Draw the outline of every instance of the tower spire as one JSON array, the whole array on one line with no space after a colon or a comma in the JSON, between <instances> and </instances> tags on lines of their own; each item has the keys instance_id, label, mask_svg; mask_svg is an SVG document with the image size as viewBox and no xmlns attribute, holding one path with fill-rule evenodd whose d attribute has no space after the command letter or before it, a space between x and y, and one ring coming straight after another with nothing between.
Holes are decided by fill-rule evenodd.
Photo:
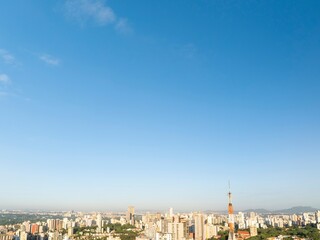
<instances>
[{"instance_id":1,"label":"tower spire","mask_svg":"<svg viewBox=\"0 0 320 240\"><path fill-rule=\"evenodd\" d=\"M232 197L230 183L230 179L228 182L229 189L228 196L229 204L232 204Z\"/></svg>"}]
</instances>

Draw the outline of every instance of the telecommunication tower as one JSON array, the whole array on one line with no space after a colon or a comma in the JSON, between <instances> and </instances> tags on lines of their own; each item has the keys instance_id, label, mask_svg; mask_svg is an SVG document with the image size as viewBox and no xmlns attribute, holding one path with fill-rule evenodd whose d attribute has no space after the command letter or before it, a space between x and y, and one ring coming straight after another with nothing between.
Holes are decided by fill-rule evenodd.
<instances>
[{"instance_id":1,"label":"telecommunication tower","mask_svg":"<svg viewBox=\"0 0 320 240\"><path fill-rule=\"evenodd\" d=\"M234 219L234 212L232 202L232 195L230 189L230 182L229 180L229 185L228 202L228 218L229 234L228 240L236 240L235 232Z\"/></svg>"}]
</instances>

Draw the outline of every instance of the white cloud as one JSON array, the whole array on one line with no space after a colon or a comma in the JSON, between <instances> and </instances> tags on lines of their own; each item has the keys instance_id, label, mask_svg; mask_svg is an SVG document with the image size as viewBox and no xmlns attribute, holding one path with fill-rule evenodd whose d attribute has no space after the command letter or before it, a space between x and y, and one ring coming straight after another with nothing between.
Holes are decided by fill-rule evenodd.
<instances>
[{"instance_id":1,"label":"white cloud","mask_svg":"<svg viewBox=\"0 0 320 240\"><path fill-rule=\"evenodd\" d=\"M133 32L132 27L128 23L127 19L117 17L112 8L106 4L106 0L66 0L65 4L65 8L67 16L76 20L82 25L89 21L92 21L97 24L104 26L108 24L112 24L117 32L124 34L129 34Z\"/></svg>"},{"instance_id":2,"label":"white cloud","mask_svg":"<svg viewBox=\"0 0 320 240\"><path fill-rule=\"evenodd\" d=\"M15 61L15 57L7 51L3 49L0 49L0 56L5 63L9 64L13 64Z\"/></svg>"},{"instance_id":3,"label":"white cloud","mask_svg":"<svg viewBox=\"0 0 320 240\"><path fill-rule=\"evenodd\" d=\"M105 1L101 0L67 0L65 4L67 15L83 23L89 20L92 20L101 25L105 25L113 22L116 20L116 16L112 9L108 6L106 5Z\"/></svg>"},{"instance_id":4,"label":"white cloud","mask_svg":"<svg viewBox=\"0 0 320 240\"><path fill-rule=\"evenodd\" d=\"M133 31L133 30L128 23L127 19L123 18L122 18L118 20L115 26L115 28L119 33L128 34L132 33Z\"/></svg>"},{"instance_id":5,"label":"white cloud","mask_svg":"<svg viewBox=\"0 0 320 240\"><path fill-rule=\"evenodd\" d=\"M6 84L10 83L10 79L8 75L4 74L0 74L0 83L5 84Z\"/></svg>"},{"instance_id":6,"label":"white cloud","mask_svg":"<svg viewBox=\"0 0 320 240\"><path fill-rule=\"evenodd\" d=\"M52 55L44 54L39 56L40 60L41 60L46 63L50 65L56 66L60 64L60 60L51 56Z\"/></svg>"}]
</instances>

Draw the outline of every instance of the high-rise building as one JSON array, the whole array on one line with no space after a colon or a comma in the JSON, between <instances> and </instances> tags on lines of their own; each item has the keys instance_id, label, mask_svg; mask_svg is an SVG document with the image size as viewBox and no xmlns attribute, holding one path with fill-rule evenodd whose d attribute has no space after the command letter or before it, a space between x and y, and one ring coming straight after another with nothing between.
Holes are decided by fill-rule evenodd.
<instances>
[{"instance_id":1,"label":"high-rise building","mask_svg":"<svg viewBox=\"0 0 320 240\"><path fill-rule=\"evenodd\" d=\"M26 231L26 228L24 224L21 224L20 229L22 231Z\"/></svg>"},{"instance_id":2,"label":"high-rise building","mask_svg":"<svg viewBox=\"0 0 320 240\"><path fill-rule=\"evenodd\" d=\"M320 211L318 211L320 210L316 211L315 215L316 223L320 223Z\"/></svg>"},{"instance_id":3,"label":"high-rise building","mask_svg":"<svg viewBox=\"0 0 320 240\"><path fill-rule=\"evenodd\" d=\"M130 225L134 225L135 224L134 220L134 216L135 212L134 206L129 206L127 212L126 217L127 223L132 224Z\"/></svg>"},{"instance_id":4,"label":"high-rise building","mask_svg":"<svg viewBox=\"0 0 320 240\"><path fill-rule=\"evenodd\" d=\"M102 217L100 213L97 215L97 230L98 232L102 232Z\"/></svg>"},{"instance_id":5,"label":"high-rise building","mask_svg":"<svg viewBox=\"0 0 320 240\"><path fill-rule=\"evenodd\" d=\"M309 214L307 213L303 213L303 220L305 224L308 224L309 222Z\"/></svg>"},{"instance_id":6,"label":"high-rise building","mask_svg":"<svg viewBox=\"0 0 320 240\"><path fill-rule=\"evenodd\" d=\"M56 219L56 230L60 231L63 227L63 221L59 219Z\"/></svg>"},{"instance_id":7,"label":"high-rise building","mask_svg":"<svg viewBox=\"0 0 320 240\"><path fill-rule=\"evenodd\" d=\"M250 212L249 214L249 218L248 225L249 227L254 226L256 226L257 222L257 216L255 212Z\"/></svg>"},{"instance_id":8,"label":"high-rise building","mask_svg":"<svg viewBox=\"0 0 320 240\"><path fill-rule=\"evenodd\" d=\"M31 226L30 222L24 222L23 225L25 226L25 230L28 234L31 230Z\"/></svg>"},{"instance_id":9,"label":"high-rise building","mask_svg":"<svg viewBox=\"0 0 320 240\"><path fill-rule=\"evenodd\" d=\"M194 217L195 223L195 240L203 240L204 232L204 219L203 214L199 213L197 213L197 215L196 213Z\"/></svg>"},{"instance_id":10,"label":"high-rise building","mask_svg":"<svg viewBox=\"0 0 320 240\"><path fill-rule=\"evenodd\" d=\"M239 212L238 215L238 221L239 229L245 229L246 227L245 221L244 214L243 212Z\"/></svg>"},{"instance_id":11,"label":"high-rise building","mask_svg":"<svg viewBox=\"0 0 320 240\"><path fill-rule=\"evenodd\" d=\"M31 227L31 232L32 234L39 233L39 225L35 224L32 224Z\"/></svg>"},{"instance_id":12,"label":"high-rise building","mask_svg":"<svg viewBox=\"0 0 320 240\"><path fill-rule=\"evenodd\" d=\"M205 232L204 236L205 238L203 239L208 239L213 237L216 236L217 236L218 231L218 227L212 224L208 223L204 225L204 232Z\"/></svg>"},{"instance_id":13,"label":"high-rise building","mask_svg":"<svg viewBox=\"0 0 320 240\"><path fill-rule=\"evenodd\" d=\"M70 237L74 234L73 233L74 230L72 226L69 226L68 229L68 237Z\"/></svg>"},{"instance_id":14,"label":"high-rise building","mask_svg":"<svg viewBox=\"0 0 320 240\"><path fill-rule=\"evenodd\" d=\"M174 240L181 240L186 239L188 232L188 228L187 223L186 221L182 221L180 222L176 222L168 223L168 233L172 234L171 235L171 239Z\"/></svg>"},{"instance_id":15,"label":"high-rise building","mask_svg":"<svg viewBox=\"0 0 320 240\"><path fill-rule=\"evenodd\" d=\"M250 229L250 236L253 237L258 235L257 231L257 227L255 226L251 226Z\"/></svg>"},{"instance_id":16,"label":"high-rise building","mask_svg":"<svg viewBox=\"0 0 320 240\"><path fill-rule=\"evenodd\" d=\"M63 222L62 227L64 229L68 229L68 225L69 221L68 218L63 218Z\"/></svg>"},{"instance_id":17,"label":"high-rise building","mask_svg":"<svg viewBox=\"0 0 320 240\"><path fill-rule=\"evenodd\" d=\"M20 234L20 240L27 240L28 234L27 232L23 231L21 231Z\"/></svg>"},{"instance_id":18,"label":"high-rise building","mask_svg":"<svg viewBox=\"0 0 320 240\"><path fill-rule=\"evenodd\" d=\"M55 220L51 219L48 219L47 222L48 227L50 231L54 231L55 229Z\"/></svg>"},{"instance_id":19,"label":"high-rise building","mask_svg":"<svg viewBox=\"0 0 320 240\"><path fill-rule=\"evenodd\" d=\"M169 217L173 217L174 213L173 215L173 208L170 208L169 211Z\"/></svg>"}]
</instances>

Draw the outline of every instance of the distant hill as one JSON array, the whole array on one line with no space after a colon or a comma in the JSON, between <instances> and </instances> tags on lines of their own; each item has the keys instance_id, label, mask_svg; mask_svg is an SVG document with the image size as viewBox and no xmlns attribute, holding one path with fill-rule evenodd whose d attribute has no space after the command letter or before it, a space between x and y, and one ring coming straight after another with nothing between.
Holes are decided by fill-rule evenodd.
<instances>
[{"instance_id":1,"label":"distant hill","mask_svg":"<svg viewBox=\"0 0 320 240\"><path fill-rule=\"evenodd\" d=\"M312 207L306 206L298 206L287 209L275 210L274 210L258 209L250 209L242 211L244 212L254 212L262 214L266 214L270 213L274 214L278 213L287 214L300 214L306 212L314 212L318 210L318 209Z\"/></svg>"},{"instance_id":2,"label":"distant hill","mask_svg":"<svg viewBox=\"0 0 320 240\"><path fill-rule=\"evenodd\" d=\"M247 213L254 212L260 214L300 214L308 212L315 212L320 209L315 208L308 206L296 206L288 209L273 210L269 210L261 208L257 209L253 209L241 210L235 209L235 213L242 212ZM209 214L213 213L216 214L228 214L227 209L225 210L217 210L219 211L212 210L208 210L204 211L204 213Z\"/></svg>"},{"instance_id":3,"label":"distant hill","mask_svg":"<svg viewBox=\"0 0 320 240\"><path fill-rule=\"evenodd\" d=\"M306 212L314 212L318 210L318 209L312 207L306 206L297 206L295 207L291 207L293 208L286 209L275 211L274 212L289 214L299 213L300 214Z\"/></svg>"}]
</instances>

